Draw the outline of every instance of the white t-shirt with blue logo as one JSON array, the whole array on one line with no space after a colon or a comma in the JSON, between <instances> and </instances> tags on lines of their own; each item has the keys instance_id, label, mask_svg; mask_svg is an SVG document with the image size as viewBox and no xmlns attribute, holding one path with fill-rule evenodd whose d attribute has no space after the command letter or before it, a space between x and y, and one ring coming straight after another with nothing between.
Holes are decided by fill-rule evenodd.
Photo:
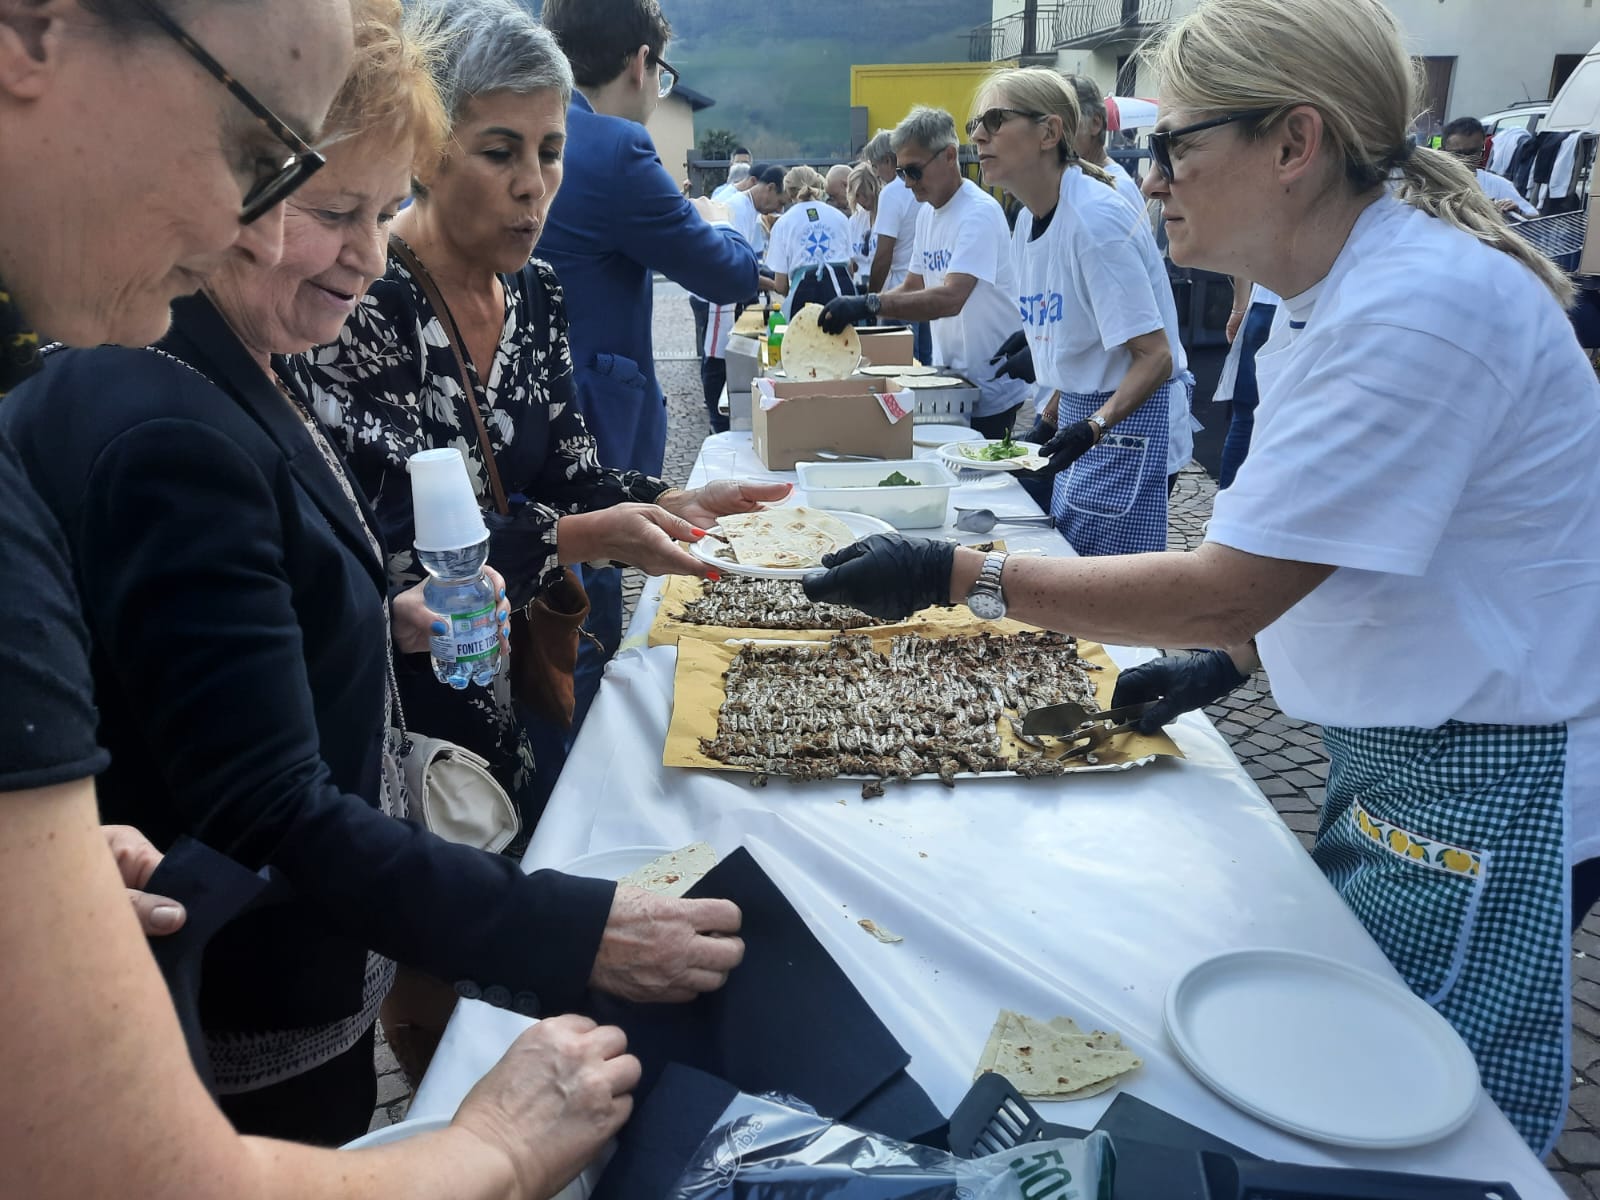
<instances>
[{"instance_id":1,"label":"white t-shirt with blue logo","mask_svg":"<svg viewBox=\"0 0 1600 1200\"><path fill-rule=\"evenodd\" d=\"M824 200L808 200L793 204L775 223L771 231L766 261L768 268L774 275L783 274L788 277L790 296L800 269L810 264L848 264L851 257L851 235L849 218ZM789 315L789 296L785 296L782 307L785 316Z\"/></svg>"},{"instance_id":2,"label":"white t-shirt with blue logo","mask_svg":"<svg viewBox=\"0 0 1600 1200\"><path fill-rule=\"evenodd\" d=\"M1008 245L1009 233L1004 213L997 201L970 180L964 180L954 197L941 208L924 205L918 219L910 276L920 276L923 289L939 288L950 274L972 275L978 281L959 314L931 321L934 365L946 367L978 384L981 393L976 415L987 416L1003 412L1030 397L1031 385L1009 377L994 379L997 366L989 361L1020 325L1016 299L1018 293Z\"/></svg>"},{"instance_id":3,"label":"white t-shirt with blue logo","mask_svg":"<svg viewBox=\"0 0 1600 1200\"><path fill-rule=\"evenodd\" d=\"M1164 262L1145 219L1114 189L1071 166L1063 173L1059 203L1048 229L1036 240L1029 241L1034 220L1026 208L1019 214L1011 243L1018 276L1021 314L1032 348L1038 383L1073 395L1116 391L1133 362L1125 343L1143 334L1165 330L1173 362L1173 379L1186 369L1186 356L1179 340L1176 309Z\"/></svg>"}]
</instances>

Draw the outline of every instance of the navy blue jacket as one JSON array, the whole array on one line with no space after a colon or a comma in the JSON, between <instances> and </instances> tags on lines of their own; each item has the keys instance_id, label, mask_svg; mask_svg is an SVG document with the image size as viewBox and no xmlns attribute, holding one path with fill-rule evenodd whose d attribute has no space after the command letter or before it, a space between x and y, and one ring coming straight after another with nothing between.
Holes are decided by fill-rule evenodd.
<instances>
[{"instance_id":1,"label":"navy blue jacket","mask_svg":"<svg viewBox=\"0 0 1600 1200\"><path fill-rule=\"evenodd\" d=\"M113 763L97 780L102 820L138 826L162 849L187 833L253 870L272 864L295 889L290 903L248 914L221 932L205 951L200 1007L208 1031L290 1029L329 1022L359 1011L368 947L503 1005L548 1014L583 998L615 885L543 872L525 877L508 858L449 843L376 810L384 724L386 576L347 498L292 408L204 297L180 300L162 354L111 347L57 353L0 407L0 421L69 540L91 635L101 739Z\"/></svg>"},{"instance_id":2,"label":"navy blue jacket","mask_svg":"<svg viewBox=\"0 0 1600 1200\"><path fill-rule=\"evenodd\" d=\"M566 296L577 398L605 467L662 474L666 434L665 399L657 382L652 345L652 271L659 271L698 296L723 304L745 301L757 292L756 254L733 229L709 224L696 212L662 164L646 129L634 121L595 113L585 97L575 92L569 108L564 180L548 216L538 253L555 269Z\"/></svg>"}]
</instances>

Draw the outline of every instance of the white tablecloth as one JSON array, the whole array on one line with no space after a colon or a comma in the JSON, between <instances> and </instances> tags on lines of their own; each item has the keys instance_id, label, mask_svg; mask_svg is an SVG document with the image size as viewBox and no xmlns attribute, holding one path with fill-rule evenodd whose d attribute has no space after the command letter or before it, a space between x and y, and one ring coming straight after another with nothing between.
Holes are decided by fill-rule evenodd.
<instances>
[{"instance_id":1,"label":"white tablecloth","mask_svg":"<svg viewBox=\"0 0 1600 1200\"><path fill-rule=\"evenodd\" d=\"M890 784L884 798L863 802L857 782L771 783L757 790L746 775L665 768L659 764L671 710L676 649L643 645L660 596L654 582L643 598L524 860L526 868L559 867L586 854L630 845L669 848L704 839L722 852L746 845L912 1056L910 1071L946 1113L961 1099L998 1010L1005 1006L1043 1019L1068 1014L1084 1026L1117 1029L1146 1063L1123 1087L1151 1103L1267 1158L1508 1181L1526 1198L1562 1194L1486 1096L1462 1131L1433 1145L1402 1151L1356 1151L1301 1140L1254 1120L1211 1093L1183 1067L1162 1031L1162 1003L1169 982L1194 962L1226 950L1259 945L1315 951L1392 978L1398 977L1202 714L1187 714L1170 730L1188 758L1126 771L1049 780L963 780L953 791L932 780ZM520 1025L480 1004L462 1004L414 1106L416 1116L449 1111ZM691 482L729 475L793 478L761 469L743 433L709 438ZM1015 513L1037 511L1011 478L999 475L957 490L953 503ZM1115 1092L1071 1104L1041 1104L1048 1119L1087 1128L1113 1099ZM1012 548L1064 549L1053 531L1001 529ZM1307 1027L1301 1069L1308 1089L1317 1087L1318 1029ZM868 917L906 940L883 945L857 926ZM1111 648L1126 667L1150 652Z\"/></svg>"}]
</instances>

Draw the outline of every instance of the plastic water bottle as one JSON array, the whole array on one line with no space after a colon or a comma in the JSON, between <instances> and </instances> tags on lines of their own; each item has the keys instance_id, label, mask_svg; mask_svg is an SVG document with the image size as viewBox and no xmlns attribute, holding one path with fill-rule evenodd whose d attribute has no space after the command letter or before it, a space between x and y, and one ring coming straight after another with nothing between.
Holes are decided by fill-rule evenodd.
<instances>
[{"instance_id":1,"label":"plastic water bottle","mask_svg":"<svg viewBox=\"0 0 1600 1200\"><path fill-rule=\"evenodd\" d=\"M489 548L488 534L461 453L455 448L422 451L408 459L413 494L414 548L429 578L424 585L425 605L444 620L446 631L430 638L431 663L437 679L459 690L473 683L489 687L502 665L503 653L499 644L498 591L483 571Z\"/></svg>"},{"instance_id":2,"label":"plastic water bottle","mask_svg":"<svg viewBox=\"0 0 1600 1200\"><path fill-rule=\"evenodd\" d=\"M432 664L437 679L459 690L471 683L489 687L500 668L502 655L499 639L498 602L497 588L482 571L488 556L488 538L475 545L454 551L418 551L418 560L431 577L424 584L424 598L428 608L443 618L448 630L429 639Z\"/></svg>"}]
</instances>

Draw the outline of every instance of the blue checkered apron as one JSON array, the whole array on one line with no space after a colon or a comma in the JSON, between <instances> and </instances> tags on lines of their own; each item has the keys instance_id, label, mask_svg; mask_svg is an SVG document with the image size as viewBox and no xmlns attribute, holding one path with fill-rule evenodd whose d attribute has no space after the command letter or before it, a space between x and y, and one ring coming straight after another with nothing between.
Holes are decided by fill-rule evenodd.
<instances>
[{"instance_id":1,"label":"blue checkered apron","mask_svg":"<svg viewBox=\"0 0 1600 1200\"><path fill-rule=\"evenodd\" d=\"M1546 1155L1563 1127L1569 1080L1569 953L1565 725L1503 726L1449 722L1439 728L1326 728L1323 734L1332 760L1314 859L1416 993L1444 1015L1472 1049L1487 1091L1536 1154Z\"/></svg>"},{"instance_id":2,"label":"blue checkered apron","mask_svg":"<svg viewBox=\"0 0 1600 1200\"><path fill-rule=\"evenodd\" d=\"M1169 382L1157 390L1140 408L1106 432L1101 441L1056 478L1051 499L1051 515L1059 532L1082 557L1165 550L1167 531L1166 459L1167 455ZM1111 392L1079 394L1061 391L1058 405L1058 429L1087 419L1111 397Z\"/></svg>"}]
</instances>

